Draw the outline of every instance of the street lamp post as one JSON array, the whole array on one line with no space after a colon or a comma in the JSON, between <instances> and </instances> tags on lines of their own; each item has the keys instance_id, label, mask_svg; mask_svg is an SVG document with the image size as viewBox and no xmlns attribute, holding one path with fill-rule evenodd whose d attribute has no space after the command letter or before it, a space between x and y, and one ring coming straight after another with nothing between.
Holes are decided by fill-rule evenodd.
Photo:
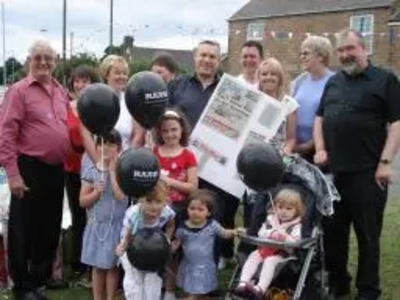
<instances>
[{"instance_id":1,"label":"street lamp post","mask_svg":"<svg viewBox=\"0 0 400 300\"><path fill-rule=\"evenodd\" d=\"M3 81L4 87L6 87L7 81L7 77L6 58L6 36L5 31L6 33L5 26L5 0L1 0L2 19L2 26L3 44Z\"/></svg>"},{"instance_id":2,"label":"street lamp post","mask_svg":"<svg viewBox=\"0 0 400 300\"><path fill-rule=\"evenodd\" d=\"M113 46L113 15L114 5L113 0L110 0L110 25L109 23L110 28L109 31L110 29L109 36L109 46Z\"/></svg>"},{"instance_id":3,"label":"street lamp post","mask_svg":"<svg viewBox=\"0 0 400 300\"><path fill-rule=\"evenodd\" d=\"M66 87L67 83L66 72L66 50L67 30L67 0L63 0L63 30L62 35L63 33L62 44L62 79L64 87Z\"/></svg>"}]
</instances>

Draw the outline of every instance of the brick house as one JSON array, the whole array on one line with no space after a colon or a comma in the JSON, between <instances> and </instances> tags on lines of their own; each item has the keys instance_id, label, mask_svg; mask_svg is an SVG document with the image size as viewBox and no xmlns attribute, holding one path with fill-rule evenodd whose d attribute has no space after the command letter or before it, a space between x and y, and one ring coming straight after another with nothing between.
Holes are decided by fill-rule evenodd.
<instances>
[{"instance_id":1,"label":"brick house","mask_svg":"<svg viewBox=\"0 0 400 300\"><path fill-rule=\"evenodd\" d=\"M240 73L239 57L241 45L247 40L258 40L262 43L267 54L275 57L281 61L290 74L295 75L301 72L301 65L299 57L301 42L310 34L323 35L327 37L334 43L334 33L344 28L349 27L356 29L363 33L371 59L374 63L392 69L400 75L400 0L251 0L229 19L229 56L227 64L227 71L233 74ZM338 63L335 58L331 63L333 68L337 67Z\"/></svg>"}]
</instances>

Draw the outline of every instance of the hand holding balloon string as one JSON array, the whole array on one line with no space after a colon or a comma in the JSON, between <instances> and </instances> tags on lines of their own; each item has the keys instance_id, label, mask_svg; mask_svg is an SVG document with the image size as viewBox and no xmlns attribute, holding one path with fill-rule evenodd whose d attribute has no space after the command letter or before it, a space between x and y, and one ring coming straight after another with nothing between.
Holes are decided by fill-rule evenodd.
<instances>
[{"instance_id":1,"label":"hand holding balloon string","mask_svg":"<svg viewBox=\"0 0 400 300\"><path fill-rule=\"evenodd\" d=\"M116 255L118 256L122 256L125 252L127 248L127 244L128 245L126 240L124 239L123 238L117 246L116 251Z\"/></svg>"}]
</instances>

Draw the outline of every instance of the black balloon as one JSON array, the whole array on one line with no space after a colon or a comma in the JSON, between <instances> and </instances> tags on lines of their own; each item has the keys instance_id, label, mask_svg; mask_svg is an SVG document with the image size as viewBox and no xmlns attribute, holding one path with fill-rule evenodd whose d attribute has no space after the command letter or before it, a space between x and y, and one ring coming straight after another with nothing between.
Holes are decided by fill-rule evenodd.
<instances>
[{"instance_id":1,"label":"black balloon","mask_svg":"<svg viewBox=\"0 0 400 300\"><path fill-rule=\"evenodd\" d=\"M149 149L143 148L137 149L129 149L123 152L119 158L117 163L116 176L119 186L126 195L134 197L141 197L150 191L156 184L160 176L160 166L157 158Z\"/></svg>"},{"instance_id":2,"label":"black balloon","mask_svg":"<svg viewBox=\"0 0 400 300\"><path fill-rule=\"evenodd\" d=\"M77 109L80 119L87 129L94 134L100 135L110 131L113 129L118 120L120 112L120 108L119 97L111 87L101 83L96 83L90 85L83 90L77 104Z\"/></svg>"},{"instance_id":3,"label":"black balloon","mask_svg":"<svg viewBox=\"0 0 400 300\"><path fill-rule=\"evenodd\" d=\"M143 71L133 75L128 82L125 95L125 99L128 110L135 120L142 126L147 129L149 129L156 125L163 114L168 103L168 93L166 85L159 75L149 71Z\"/></svg>"},{"instance_id":4,"label":"black balloon","mask_svg":"<svg viewBox=\"0 0 400 300\"><path fill-rule=\"evenodd\" d=\"M278 185L282 178L285 170L285 166L281 156L277 150L274 147L267 143L250 143L243 147L238 156L236 163L238 172L245 185L252 189L259 192L263 192Z\"/></svg>"},{"instance_id":5,"label":"black balloon","mask_svg":"<svg viewBox=\"0 0 400 300\"><path fill-rule=\"evenodd\" d=\"M162 271L170 256L170 245L167 237L160 229L148 228L144 228L139 230L133 237L127 248L127 257L131 264L137 269L142 271L155 272Z\"/></svg>"}]
</instances>

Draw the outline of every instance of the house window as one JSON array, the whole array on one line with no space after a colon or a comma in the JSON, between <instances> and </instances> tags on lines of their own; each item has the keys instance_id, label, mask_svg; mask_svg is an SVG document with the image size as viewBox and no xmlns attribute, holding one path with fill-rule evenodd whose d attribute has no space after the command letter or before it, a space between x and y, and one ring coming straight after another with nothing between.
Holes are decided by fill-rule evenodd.
<instances>
[{"instance_id":1,"label":"house window","mask_svg":"<svg viewBox=\"0 0 400 300\"><path fill-rule=\"evenodd\" d=\"M365 43L366 43L366 48L369 55L373 54L374 31L374 15L370 14L366 15L357 15L351 16L350 21L350 28L351 28L358 31L363 35Z\"/></svg>"},{"instance_id":2,"label":"house window","mask_svg":"<svg viewBox=\"0 0 400 300\"><path fill-rule=\"evenodd\" d=\"M264 36L264 24L262 23L249 23L247 27L247 40L262 40Z\"/></svg>"}]
</instances>

